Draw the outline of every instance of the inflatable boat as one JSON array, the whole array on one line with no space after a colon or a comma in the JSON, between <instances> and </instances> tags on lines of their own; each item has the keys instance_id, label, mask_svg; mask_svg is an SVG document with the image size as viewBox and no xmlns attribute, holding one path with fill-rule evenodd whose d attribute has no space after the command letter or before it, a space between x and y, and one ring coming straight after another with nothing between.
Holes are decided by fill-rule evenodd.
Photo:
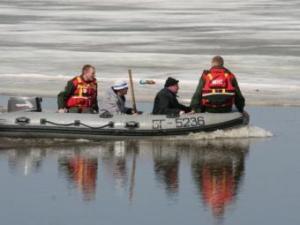
<instances>
[{"instance_id":1,"label":"inflatable boat","mask_svg":"<svg viewBox=\"0 0 300 225\"><path fill-rule=\"evenodd\" d=\"M137 115L112 115L88 114L45 112L41 110L40 98L10 98L8 105L8 111L4 113L0 113L0 136L4 137L53 138L76 138L93 139L114 138L116 139L130 137L151 137L156 136L187 135L191 133L214 131L215 130L232 128L249 124L249 116L245 113L243 114L238 112L224 113L220 114L216 113L201 113L179 116L153 115L149 114Z\"/></svg>"}]
</instances>

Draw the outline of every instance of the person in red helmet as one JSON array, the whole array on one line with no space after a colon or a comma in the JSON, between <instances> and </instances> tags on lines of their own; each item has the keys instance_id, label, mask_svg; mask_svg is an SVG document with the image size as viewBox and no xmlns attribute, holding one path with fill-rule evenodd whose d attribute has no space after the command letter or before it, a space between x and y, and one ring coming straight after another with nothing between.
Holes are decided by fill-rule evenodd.
<instances>
[{"instance_id":1,"label":"person in red helmet","mask_svg":"<svg viewBox=\"0 0 300 225\"><path fill-rule=\"evenodd\" d=\"M75 113L93 113L99 111L97 97L97 82L95 76L95 67L88 65L84 65L82 69L81 75L75 77L67 83L67 85L64 90L58 94L58 112L62 113L66 112Z\"/></svg>"},{"instance_id":2,"label":"person in red helmet","mask_svg":"<svg viewBox=\"0 0 300 225\"><path fill-rule=\"evenodd\" d=\"M234 74L224 67L224 59L220 56L215 56L212 60L212 66L210 70L205 70L202 75L196 90L192 98L190 105L193 111L198 112L205 112L220 113L231 112L234 104L239 112L244 112L245 100L240 90L238 83Z\"/></svg>"}]
</instances>

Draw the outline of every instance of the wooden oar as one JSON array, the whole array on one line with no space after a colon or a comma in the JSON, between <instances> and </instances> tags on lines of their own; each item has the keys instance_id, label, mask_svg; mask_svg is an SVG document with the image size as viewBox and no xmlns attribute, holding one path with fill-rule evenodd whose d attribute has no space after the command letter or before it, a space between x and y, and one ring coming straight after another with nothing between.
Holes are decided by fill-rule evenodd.
<instances>
[{"instance_id":1,"label":"wooden oar","mask_svg":"<svg viewBox=\"0 0 300 225\"><path fill-rule=\"evenodd\" d=\"M137 110L135 98L134 88L132 76L132 72L130 68L128 71L129 76L129 80L131 93L132 102L132 106L134 113L137 113Z\"/></svg>"},{"instance_id":2,"label":"wooden oar","mask_svg":"<svg viewBox=\"0 0 300 225\"><path fill-rule=\"evenodd\" d=\"M136 150L134 149L133 157L132 162L131 174L130 179L130 184L129 195L129 199L130 203L132 203L134 191L135 183L136 166Z\"/></svg>"}]
</instances>

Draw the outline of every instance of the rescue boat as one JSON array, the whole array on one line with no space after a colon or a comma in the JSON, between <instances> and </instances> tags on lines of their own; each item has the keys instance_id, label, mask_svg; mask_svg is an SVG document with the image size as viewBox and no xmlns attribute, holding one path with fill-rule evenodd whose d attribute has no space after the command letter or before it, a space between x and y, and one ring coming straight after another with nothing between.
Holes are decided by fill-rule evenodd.
<instances>
[{"instance_id":1,"label":"rescue boat","mask_svg":"<svg viewBox=\"0 0 300 225\"><path fill-rule=\"evenodd\" d=\"M0 113L0 137L7 137L38 138L73 138L96 139L105 139L103 138L117 139L129 137L149 137L160 136L183 135L187 135L191 133L206 132L214 131L220 129L228 129L247 125L249 122L249 116L245 113L236 112L226 113L200 113L178 116L154 115L150 114L134 115L111 115L66 113L46 112L42 112L41 107L41 98L14 98L9 98L8 107L8 111L4 113Z\"/></svg>"}]
</instances>

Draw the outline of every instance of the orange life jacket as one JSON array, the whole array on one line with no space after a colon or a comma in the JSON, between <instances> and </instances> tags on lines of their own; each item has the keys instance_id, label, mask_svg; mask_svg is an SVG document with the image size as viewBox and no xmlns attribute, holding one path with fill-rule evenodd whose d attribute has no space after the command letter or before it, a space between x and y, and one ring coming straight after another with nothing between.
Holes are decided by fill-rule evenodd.
<instances>
[{"instance_id":1,"label":"orange life jacket","mask_svg":"<svg viewBox=\"0 0 300 225\"><path fill-rule=\"evenodd\" d=\"M201 104L206 107L215 108L231 107L234 103L235 95L235 88L232 84L232 82L234 75L225 68L220 67L214 67L204 73L202 79L204 79L204 86L202 90L202 100Z\"/></svg>"},{"instance_id":2,"label":"orange life jacket","mask_svg":"<svg viewBox=\"0 0 300 225\"><path fill-rule=\"evenodd\" d=\"M95 78L92 82L87 82L80 76L76 76L72 81L75 88L75 90L72 96L67 100L67 104L66 104L68 108L74 107L87 108L91 108L96 101L97 93L97 83Z\"/></svg>"}]
</instances>

